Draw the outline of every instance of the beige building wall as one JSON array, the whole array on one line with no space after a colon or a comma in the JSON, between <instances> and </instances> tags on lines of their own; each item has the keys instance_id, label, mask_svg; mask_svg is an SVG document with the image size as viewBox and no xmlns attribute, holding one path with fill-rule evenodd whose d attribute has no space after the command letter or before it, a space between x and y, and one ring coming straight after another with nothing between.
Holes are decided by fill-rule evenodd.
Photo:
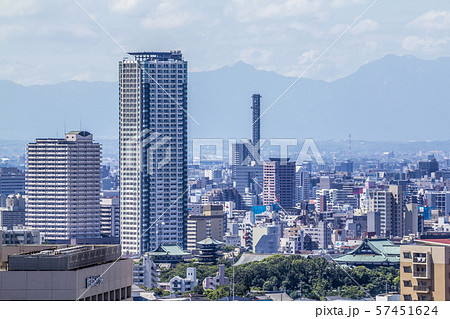
<instances>
[{"instance_id":1,"label":"beige building wall","mask_svg":"<svg viewBox=\"0 0 450 319\"><path fill-rule=\"evenodd\" d=\"M217 240L222 241L225 233L225 227L223 205L203 205L203 215L189 215L187 223L187 248L191 251L196 248L196 243L208 237L210 237Z\"/></svg>"},{"instance_id":2,"label":"beige building wall","mask_svg":"<svg viewBox=\"0 0 450 319\"><path fill-rule=\"evenodd\" d=\"M445 301L450 300L450 245L443 245L427 243L427 244L418 240L416 245L404 245L400 246L401 250L400 259L400 281L401 301L405 300L420 301L424 300Z\"/></svg>"}]
</instances>

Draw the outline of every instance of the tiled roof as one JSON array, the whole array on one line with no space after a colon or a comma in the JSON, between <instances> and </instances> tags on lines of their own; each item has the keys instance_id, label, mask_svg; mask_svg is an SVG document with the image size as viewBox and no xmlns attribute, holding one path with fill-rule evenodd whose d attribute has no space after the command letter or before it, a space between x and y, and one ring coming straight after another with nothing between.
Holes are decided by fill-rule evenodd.
<instances>
[{"instance_id":1,"label":"tiled roof","mask_svg":"<svg viewBox=\"0 0 450 319\"><path fill-rule=\"evenodd\" d=\"M147 253L152 256L169 255L174 256L185 255L189 255L189 253L185 252L177 245L160 245L159 247L152 252Z\"/></svg>"},{"instance_id":2,"label":"tiled roof","mask_svg":"<svg viewBox=\"0 0 450 319\"><path fill-rule=\"evenodd\" d=\"M400 247L393 244L390 240L386 239L364 239L363 243L353 250L342 256L333 259L336 261L343 263L400 263Z\"/></svg>"},{"instance_id":3,"label":"tiled roof","mask_svg":"<svg viewBox=\"0 0 450 319\"><path fill-rule=\"evenodd\" d=\"M201 241L197 242L198 244L203 245L213 245L211 244L219 245L223 244L223 242L216 240L210 237L207 238Z\"/></svg>"}]
</instances>

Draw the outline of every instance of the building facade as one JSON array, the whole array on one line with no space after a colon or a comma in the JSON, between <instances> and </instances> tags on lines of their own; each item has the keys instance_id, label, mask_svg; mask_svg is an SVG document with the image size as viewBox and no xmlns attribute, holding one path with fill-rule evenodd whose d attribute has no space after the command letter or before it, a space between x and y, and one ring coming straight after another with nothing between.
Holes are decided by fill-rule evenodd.
<instances>
[{"instance_id":1,"label":"building facade","mask_svg":"<svg viewBox=\"0 0 450 319\"><path fill-rule=\"evenodd\" d=\"M187 63L178 50L171 52L152 52L130 53L134 60L123 59L119 65L120 115L120 192L121 226L120 235L123 252L129 254L139 254L156 249L159 243L176 244L186 249L187 192Z\"/></svg>"},{"instance_id":2,"label":"building facade","mask_svg":"<svg viewBox=\"0 0 450 319\"><path fill-rule=\"evenodd\" d=\"M133 283L133 260L121 258L120 246L73 246L53 247L46 245L34 247L33 251L26 253L21 253L24 247L18 246L14 247L16 251L10 251L8 258L8 271L0 271L0 300L19 300L30 301L34 300L101 301L109 301L132 300L131 287Z\"/></svg>"},{"instance_id":3,"label":"building facade","mask_svg":"<svg viewBox=\"0 0 450 319\"><path fill-rule=\"evenodd\" d=\"M400 245L400 288L402 301L450 301L450 239L429 239L427 240L416 240L414 245Z\"/></svg>"},{"instance_id":4,"label":"building facade","mask_svg":"<svg viewBox=\"0 0 450 319\"><path fill-rule=\"evenodd\" d=\"M289 162L289 159L272 158L268 161L264 162L264 171L263 175L264 180L263 189L263 204L268 205L276 203L285 208L290 208L295 207L295 196L296 192L295 188L296 182L296 169L295 162Z\"/></svg>"},{"instance_id":5,"label":"building facade","mask_svg":"<svg viewBox=\"0 0 450 319\"><path fill-rule=\"evenodd\" d=\"M390 185L388 191L369 191L369 211L374 212L380 212L380 235L383 237L402 237L404 229L403 224L403 214L404 210L403 205L403 195L401 186L395 185Z\"/></svg>"},{"instance_id":6,"label":"building facade","mask_svg":"<svg viewBox=\"0 0 450 319\"><path fill-rule=\"evenodd\" d=\"M93 141L93 135L85 131L68 132L63 138L36 139L35 143L28 144L27 155L26 191L28 198L26 206L26 226L40 230L45 240L65 242L71 239L86 238L100 238L100 198L101 180L100 176L101 162L101 146Z\"/></svg>"},{"instance_id":7,"label":"building facade","mask_svg":"<svg viewBox=\"0 0 450 319\"><path fill-rule=\"evenodd\" d=\"M223 242L226 228L226 217L222 205L203 205L203 215L189 215L187 223L187 249L191 251L197 249L197 242L198 242L209 237Z\"/></svg>"},{"instance_id":8,"label":"building facade","mask_svg":"<svg viewBox=\"0 0 450 319\"><path fill-rule=\"evenodd\" d=\"M101 208L101 235L107 237L120 237L120 218L119 197L107 197L105 198L101 198L100 204Z\"/></svg>"},{"instance_id":9,"label":"building facade","mask_svg":"<svg viewBox=\"0 0 450 319\"><path fill-rule=\"evenodd\" d=\"M6 168L0 168L0 194L7 195L15 194L19 193L23 194L25 190L25 173L17 168L10 167Z\"/></svg>"},{"instance_id":10,"label":"building facade","mask_svg":"<svg viewBox=\"0 0 450 319\"><path fill-rule=\"evenodd\" d=\"M14 226L25 225L25 200L20 193L15 195L9 195L6 201L6 207L0 209L0 228L5 227L10 230L13 229Z\"/></svg>"}]
</instances>

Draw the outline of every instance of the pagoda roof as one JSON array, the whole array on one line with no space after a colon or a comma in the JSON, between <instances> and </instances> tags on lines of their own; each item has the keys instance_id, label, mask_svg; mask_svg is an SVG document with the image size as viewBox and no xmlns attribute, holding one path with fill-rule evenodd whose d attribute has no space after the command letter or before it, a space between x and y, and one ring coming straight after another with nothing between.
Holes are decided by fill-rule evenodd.
<instances>
[{"instance_id":1,"label":"pagoda roof","mask_svg":"<svg viewBox=\"0 0 450 319\"><path fill-rule=\"evenodd\" d=\"M197 242L197 244L204 245L221 245L224 243L222 242L210 237L207 237L207 238L201 241Z\"/></svg>"}]
</instances>

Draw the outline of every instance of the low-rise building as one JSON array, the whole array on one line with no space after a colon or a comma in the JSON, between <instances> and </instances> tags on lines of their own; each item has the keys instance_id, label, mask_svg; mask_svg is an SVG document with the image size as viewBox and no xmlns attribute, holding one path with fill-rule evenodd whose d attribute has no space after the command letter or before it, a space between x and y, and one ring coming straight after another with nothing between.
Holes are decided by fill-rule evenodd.
<instances>
[{"instance_id":1,"label":"low-rise building","mask_svg":"<svg viewBox=\"0 0 450 319\"><path fill-rule=\"evenodd\" d=\"M39 230L29 228L21 226L14 226L13 229L0 228L0 244L7 245L40 245L42 241L42 236Z\"/></svg>"},{"instance_id":2,"label":"low-rise building","mask_svg":"<svg viewBox=\"0 0 450 319\"><path fill-rule=\"evenodd\" d=\"M142 256L137 258L133 258L134 260L133 277L134 284L138 286L143 286L149 289L153 288L158 287L159 273L157 265L152 261L152 257L147 253Z\"/></svg>"},{"instance_id":3,"label":"low-rise building","mask_svg":"<svg viewBox=\"0 0 450 319\"><path fill-rule=\"evenodd\" d=\"M30 247L31 251L22 253L28 246L5 246L0 251L0 255L8 251L7 261L7 270L0 271L0 300L23 300L27 301L38 300L59 300L108 301L131 300L132 296L131 288L133 283L133 261L129 259L122 259L120 245L100 246L89 245L83 246L75 246L61 245L57 246L41 245ZM2 261L5 256L1 256Z\"/></svg>"},{"instance_id":4,"label":"low-rise building","mask_svg":"<svg viewBox=\"0 0 450 319\"><path fill-rule=\"evenodd\" d=\"M198 280L196 276L196 268L192 267L188 267L186 271L186 278L183 278L179 276L176 276L171 279L169 283L170 287L170 292L173 293L183 293L188 291L192 291L194 287L198 284Z\"/></svg>"},{"instance_id":5,"label":"low-rise building","mask_svg":"<svg viewBox=\"0 0 450 319\"><path fill-rule=\"evenodd\" d=\"M225 266L223 265L219 265L219 269L215 277L206 277L203 282L203 289L211 289L215 290L217 286L224 285L228 285L228 277L225 276Z\"/></svg>"},{"instance_id":6,"label":"low-rise building","mask_svg":"<svg viewBox=\"0 0 450 319\"><path fill-rule=\"evenodd\" d=\"M261 227L253 227L253 253L277 253L279 246L279 229L277 225L269 225Z\"/></svg>"},{"instance_id":7,"label":"low-rise building","mask_svg":"<svg viewBox=\"0 0 450 319\"><path fill-rule=\"evenodd\" d=\"M20 193L15 195L9 195L5 201L6 207L0 207L0 228L4 227L10 230L12 230L14 226L25 225L25 200Z\"/></svg>"}]
</instances>

